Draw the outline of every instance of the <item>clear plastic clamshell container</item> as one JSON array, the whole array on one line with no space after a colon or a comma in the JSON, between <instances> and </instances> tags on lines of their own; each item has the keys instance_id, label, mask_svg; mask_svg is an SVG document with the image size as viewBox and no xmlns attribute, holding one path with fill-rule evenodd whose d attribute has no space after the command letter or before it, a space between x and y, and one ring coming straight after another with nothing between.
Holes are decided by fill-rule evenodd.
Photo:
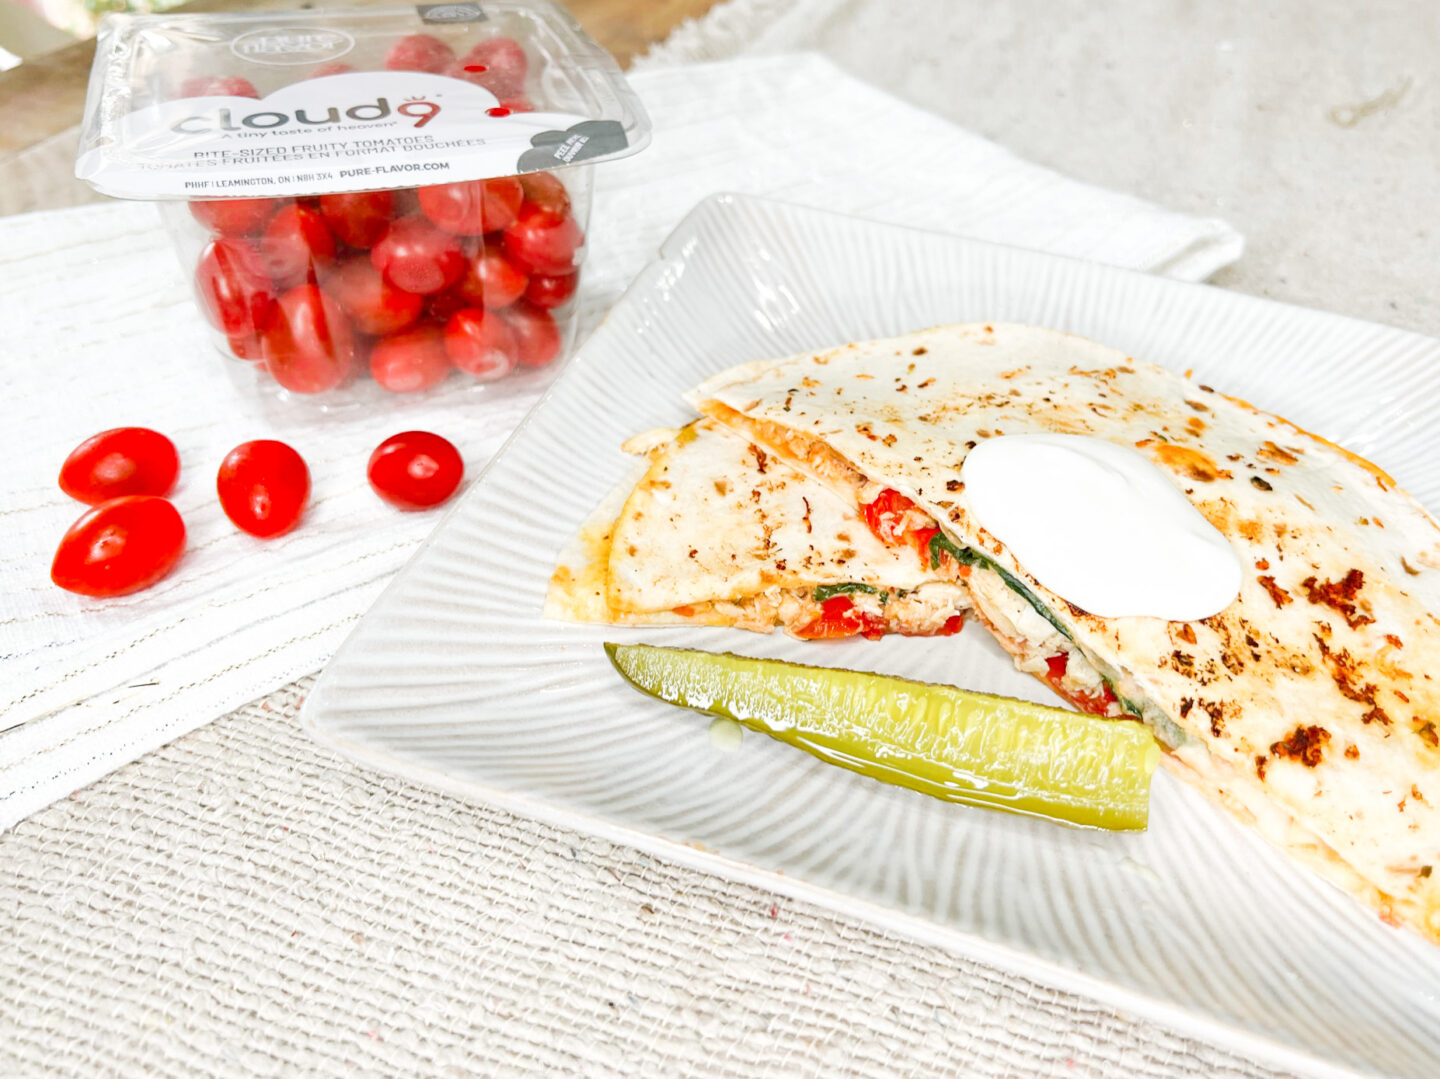
<instances>
[{"instance_id":1,"label":"clear plastic clamshell container","mask_svg":"<svg viewBox=\"0 0 1440 1079\"><path fill-rule=\"evenodd\" d=\"M217 348L245 368L259 387L328 404L375 400L468 382L487 383L552 368L571 346L590 205L590 166L643 149L649 138L648 118L613 61L571 18L546 0L490 0L383 10L310 10L276 13L109 16L100 29L75 174L109 196L158 201Z\"/></svg>"}]
</instances>

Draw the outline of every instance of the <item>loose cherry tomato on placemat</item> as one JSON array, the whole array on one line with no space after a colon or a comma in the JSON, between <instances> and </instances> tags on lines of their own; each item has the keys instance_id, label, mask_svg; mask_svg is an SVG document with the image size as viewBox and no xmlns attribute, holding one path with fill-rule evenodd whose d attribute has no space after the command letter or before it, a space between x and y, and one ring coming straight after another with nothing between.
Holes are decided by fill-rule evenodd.
<instances>
[{"instance_id":1,"label":"loose cherry tomato on placemat","mask_svg":"<svg viewBox=\"0 0 1440 1079\"><path fill-rule=\"evenodd\" d=\"M287 444L276 440L256 440L238 445L223 460L217 475L217 491L223 511L240 530L261 538L278 536L293 529L299 521L309 496L310 482L308 468L298 452Z\"/></svg>"},{"instance_id":2,"label":"loose cherry tomato on placemat","mask_svg":"<svg viewBox=\"0 0 1440 1079\"><path fill-rule=\"evenodd\" d=\"M400 509L413 510L430 508L447 500L457 488L463 477L463 460L455 446L443 437L425 431L407 431L388 438L370 456L367 473L371 486L384 501Z\"/></svg>"},{"instance_id":3,"label":"loose cherry tomato on placemat","mask_svg":"<svg viewBox=\"0 0 1440 1079\"><path fill-rule=\"evenodd\" d=\"M58 547L51 568L51 582L66 590L91 597L121 596L155 584L171 570L183 553L186 533L184 523L175 507L162 497L130 495L107 500L89 510L68 529Z\"/></svg>"},{"instance_id":4,"label":"loose cherry tomato on placemat","mask_svg":"<svg viewBox=\"0 0 1440 1079\"><path fill-rule=\"evenodd\" d=\"M68 496L92 505L125 495L165 496L173 487L179 474L179 458L173 443L164 435L144 427L124 427L107 430L85 440L68 455L59 472L59 486Z\"/></svg>"}]
</instances>

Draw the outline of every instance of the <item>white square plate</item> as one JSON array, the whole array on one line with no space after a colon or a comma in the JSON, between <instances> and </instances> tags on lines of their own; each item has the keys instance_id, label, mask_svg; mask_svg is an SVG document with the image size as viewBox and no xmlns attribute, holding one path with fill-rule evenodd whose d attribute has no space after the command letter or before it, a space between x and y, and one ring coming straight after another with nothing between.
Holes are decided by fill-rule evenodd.
<instances>
[{"instance_id":1,"label":"white square plate","mask_svg":"<svg viewBox=\"0 0 1440 1079\"><path fill-rule=\"evenodd\" d=\"M955 638L809 643L716 629L621 630L544 621L539 612L556 555L601 498L632 469L619 444L634 432L691 418L680 393L713 372L737 363L959 321L1011 320L1071 331L1181 371L1322 433L1379 462L1428 506L1440 505L1440 430L1427 406L1440 398L1440 342L1394 329L1078 261L858 220L773 202L724 195L705 201L686 218L503 450L348 639L309 698L303 718L311 734L365 764L811 901L1111 1002L1268 1061L1313 1073L1431 1076L1440 1057L1440 948L1381 924L1372 913L1282 856L1166 773L1155 776L1151 828L1143 834L1107 835L943 803L836 769L758 735L730 753L710 743L705 718L644 699L613 673L599 646L605 639L650 641L867 668L1053 702L976 627Z\"/></svg>"}]
</instances>

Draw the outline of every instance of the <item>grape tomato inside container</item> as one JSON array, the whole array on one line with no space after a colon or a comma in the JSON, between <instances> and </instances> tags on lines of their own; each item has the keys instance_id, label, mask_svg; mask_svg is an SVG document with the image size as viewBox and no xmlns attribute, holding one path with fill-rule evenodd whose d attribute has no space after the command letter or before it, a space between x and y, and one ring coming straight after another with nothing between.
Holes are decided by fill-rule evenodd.
<instances>
[{"instance_id":1,"label":"grape tomato inside container","mask_svg":"<svg viewBox=\"0 0 1440 1079\"><path fill-rule=\"evenodd\" d=\"M546 0L490 0L392 9L108 16L100 29L75 174L106 195L158 201L213 342L255 386L295 399L349 405L454 386L545 382L573 343L577 292L582 292L593 165L639 151L649 142L649 119L615 63L566 13Z\"/></svg>"}]
</instances>

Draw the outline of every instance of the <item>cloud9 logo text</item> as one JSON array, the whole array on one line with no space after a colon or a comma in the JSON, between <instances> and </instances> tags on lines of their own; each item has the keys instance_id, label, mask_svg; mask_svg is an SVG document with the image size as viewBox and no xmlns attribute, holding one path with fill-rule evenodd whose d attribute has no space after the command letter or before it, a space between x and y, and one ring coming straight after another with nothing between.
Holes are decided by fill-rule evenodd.
<instances>
[{"instance_id":1,"label":"cloud9 logo text","mask_svg":"<svg viewBox=\"0 0 1440 1079\"><path fill-rule=\"evenodd\" d=\"M206 134L216 132L242 132L246 130L268 130L281 128L291 124L314 126L339 124L345 121L372 122L384 120L391 116L392 110L387 98L381 96L372 103L358 104L342 110L341 106L325 106L322 115L311 115L321 110L307 107L296 108L293 113L271 110L256 111L237 118L231 108L223 107L211 112L188 115L171 125L171 131L182 134ZM437 103L422 99L411 99L403 102L393 110L396 115L413 120L415 129L422 128L440 113L442 107Z\"/></svg>"}]
</instances>

